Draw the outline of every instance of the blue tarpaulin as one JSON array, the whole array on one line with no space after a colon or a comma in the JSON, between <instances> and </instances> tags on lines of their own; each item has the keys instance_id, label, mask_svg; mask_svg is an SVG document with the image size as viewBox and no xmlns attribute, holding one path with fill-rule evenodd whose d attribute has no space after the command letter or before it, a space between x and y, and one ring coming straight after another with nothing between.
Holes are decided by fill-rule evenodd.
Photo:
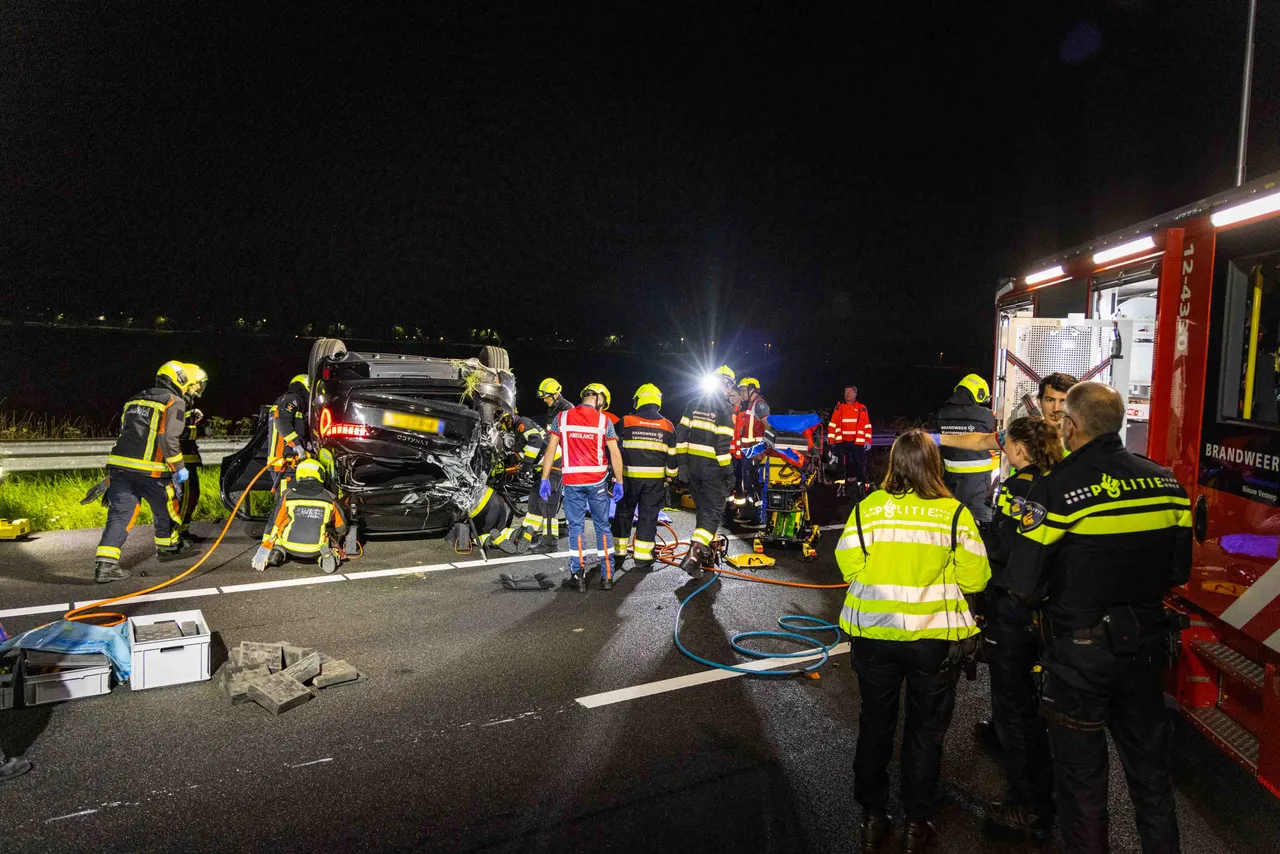
<instances>
[{"instance_id":1,"label":"blue tarpaulin","mask_svg":"<svg viewBox=\"0 0 1280 854\"><path fill-rule=\"evenodd\" d=\"M0 655L11 649L40 650L70 654L82 654L103 653L109 658L118 681L126 681L131 673L131 649L128 632L128 622L110 628L93 625L84 622L60 620L20 634L0 644Z\"/></svg>"},{"instance_id":2,"label":"blue tarpaulin","mask_svg":"<svg viewBox=\"0 0 1280 854\"><path fill-rule=\"evenodd\" d=\"M822 423L821 415L812 414L788 415L769 414L768 419L768 426L775 431L800 434Z\"/></svg>"}]
</instances>

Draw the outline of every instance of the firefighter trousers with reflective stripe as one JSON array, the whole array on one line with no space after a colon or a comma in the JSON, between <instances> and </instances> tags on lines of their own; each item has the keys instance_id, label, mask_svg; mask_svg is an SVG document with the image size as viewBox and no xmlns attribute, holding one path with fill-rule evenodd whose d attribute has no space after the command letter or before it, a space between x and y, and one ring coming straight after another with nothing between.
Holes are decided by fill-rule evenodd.
<instances>
[{"instance_id":1,"label":"firefighter trousers with reflective stripe","mask_svg":"<svg viewBox=\"0 0 1280 854\"><path fill-rule=\"evenodd\" d=\"M117 467L107 467L110 483L107 493L108 516L97 550L97 559L112 562L119 562L121 548L127 539L129 527L140 502L145 500L150 507L154 518L154 537L157 548L173 548L177 543L180 519L170 480L166 478L153 478L141 473Z\"/></svg>"},{"instance_id":2,"label":"firefighter trousers with reflective stripe","mask_svg":"<svg viewBox=\"0 0 1280 854\"><path fill-rule=\"evenodd\" d=\"M200 497L199 472L195 466L189 468L191 474L187 482L183 485L182 498L180 504L180 531L184 533L189 531L191 522L198 505Z\"/></svg>"},{"instance_id":3,"label":"firefighter trousers with reflective stripe","mask_svg":"<svg viewBox=\"0 0 1280 854\"><path fill-rule=\"evenodd\" d=\"M696 519L695 539L702 539L702 532L707 532L705 545L709 545L721 525L729 492L729 488L726 477L722 470L714 470L707 467L693 473L689 481L689 492L694 502Z\"/></svg>"},{"instance_id":4,"label":"firefighter trousers with reflective stripe","mask_svg":"<svg viewBox=\"0 0 1280 854\"><path fill-rule=\"evenodd\" d=\"M652 559L652 545L655 539L659 515L665 498L665 483L663 479L629 478L624 481L624 494L615 511L614 522L614 534L617 550L624 553L632 535L633 521L637 546L636 560ZM648 557L642 557L640 544L647 544Z\"/></svg>"},{"instance_id":5,"label":"firefighter trousers with reflective stripe","mask_svg":"<svg viewBox=\"0 0 1280 854\"><path fill-rule=\"evenodd\" d=\"M1106 730L1110 732L1125 772L1143 854L1178 851L1180 842L1169 769L1172 722L1163 701L1162 674L1166 641L1164 634L1154 633L1141 637L1135 656L1115 655L1106 636L1083 640L1061 637L1053 639L1043 652L1045 676L1041 710L1048 722L1049 741L1054 761L1055 792L1065 853L1108 851L1108 796L1109 766Z\"/></svg>"},{"instance_id":6,"label":"firefighter trousers with reflective stripe","mask_svg":"<svg viewBox=\"0 0 1280 854\"><path fill-rule=\"evenodd\" d=\"M551 486L551 495L547 501L543 501L538 493L538 488L536 484L530 492L527 504L527 511L523 521L525 536L530 537L545 533L554 537L559 537L559 517L563 495L562 477L560 472L553 470L548 479Z\"/></svg>"},{"instance_id":7,"label":"firefighter trousers with reflective stripe","mask_svg":"<svg viewBox=\"0 0 1280 854\"><path fill-rule=\"evenodd\" d=\"M990 472L970 474L960 474L952 472L944 472L944 482L954 497L969 509L977 523L984 528L989 524L992 517L992 509L987 500L992 478Z\"/></svg>"}]
</instances>

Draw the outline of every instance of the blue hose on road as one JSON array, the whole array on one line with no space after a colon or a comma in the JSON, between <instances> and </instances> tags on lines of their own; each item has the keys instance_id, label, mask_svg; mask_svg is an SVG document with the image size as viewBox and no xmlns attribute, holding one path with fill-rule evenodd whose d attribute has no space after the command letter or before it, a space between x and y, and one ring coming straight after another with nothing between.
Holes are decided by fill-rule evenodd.
<instances>
[{"instance_id":1,"label":"blue hose on road","mask_svg":"<svg viewBox=\"0 0 1280 854\"><path fill-rule=\"evenodd\" d=\"M677 648L689 658L706 666L732 672L765 676L794 676L814 673L828 661L831 651L840 641L840 626L808 615L787 615L778 618L778 624L783 631L753 631L737 633L730 638L730 643L734 649L743 654L760 659L780 659L804 657L818 653L820 658L804 667L759 670L711 661L688 650L680 640L680 622L684 607L698 595L720 580L720 573L710 569L711 578L682 601L675 615L674 641ZM773 638L806 645L806 649L784 653L766 652L749 648L740 643L750 638ZM830 631L835 635L830 644L823 644L816 639L800 632L817 632Z\"/></svg>"}]
</instances>

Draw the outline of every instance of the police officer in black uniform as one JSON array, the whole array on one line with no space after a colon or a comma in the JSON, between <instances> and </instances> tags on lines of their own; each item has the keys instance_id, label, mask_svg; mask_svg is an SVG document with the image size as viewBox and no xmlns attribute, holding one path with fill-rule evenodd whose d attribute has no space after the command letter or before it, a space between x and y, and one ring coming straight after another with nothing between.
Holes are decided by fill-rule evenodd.
<instances>
[{"instance_id":1,"label":"police officer in black uniform","mask_svg":"<svg viewBox=\"0 0 1280 854\"><path fill-rule=\"evenodd\" d=\"M943 446L941 450L944 468L944 482L955 498L968 508L979 525L985 528L991 520L992 511L987 501L993 471L997 469L998 463L988 451L975 451ZM958 383L953 394L936 414L942 436L972 433L990 433L994 431L994 418L990 409L990 392L986 381L976 374L969 374Z\"/></svg>"},{"instance_id":2,"label":"police officer in black uniform","mask_svg":"<svg viewBox=\"0 0 1280 854\"><path fill-rule=\"evenodd\" d=\"M1170 588L1188 581L1191 561L1191 517L1188 496L1169 470L1125 450L1120 436L1125 408L1121 394L1098 382L1083 382L1068 392L1062 430L1070 455L1030 490L1005 576L1010 594L1025 605L1044 605L1040 620L1045 674L1041 710L1047 721L1055 771L1055 792L1066 852L1107 851L1108 760L1105 729L1111 733L1125 770L1143 852L1174 852L1180 847L1169 767L1169 748L1172 725L1164 705L1161 676L1171 632L1161 600Z\"/></svg>"}]
</instances>

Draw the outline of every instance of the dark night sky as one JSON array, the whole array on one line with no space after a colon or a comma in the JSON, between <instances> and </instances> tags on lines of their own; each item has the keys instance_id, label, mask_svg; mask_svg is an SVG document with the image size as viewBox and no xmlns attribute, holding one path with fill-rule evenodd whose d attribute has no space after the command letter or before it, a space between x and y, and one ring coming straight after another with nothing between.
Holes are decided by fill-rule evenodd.
<instances>
[{"instance_id":1,"label":"dark night sky","mask_svg":"<svg viewBox=\"0 0 1280 854\"><path fill-rule=\"evenodd\" d=\"M877 362L980 360L990 347L994 282L1045 255L1232 185L1246 0L1019 3L531 4L433 3L398 18L377 3L58 2L7 2L0 16L0 315L21 315L21 307L199 316L213 322L250 314L287 327L298 318L446 329L493 325L509 337L546 329L620 331L636 337L695 334L715 317L720 334L753 327L785 345L807 342ZM1280 2L1261 0L1249 175L1280 169Z\"/></svg>"}]
</instances>

